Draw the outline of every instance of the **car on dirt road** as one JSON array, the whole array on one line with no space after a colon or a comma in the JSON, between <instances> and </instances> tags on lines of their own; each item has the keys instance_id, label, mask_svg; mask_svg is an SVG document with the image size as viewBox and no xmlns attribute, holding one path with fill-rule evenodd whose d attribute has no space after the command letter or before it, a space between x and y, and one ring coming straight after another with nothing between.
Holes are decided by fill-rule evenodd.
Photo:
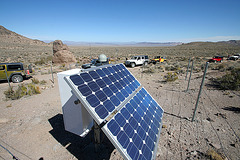
<instances>
[{"instance_id":1,"label":"car on dirt road","mask_svg":"<svg viewBox=\"0 0 240 160\"><path fill-rule=\"evenodd\" d=\"M166 61L166 58L164 57L159 56L155 56L153 60L152 58L150 62L154 64L156 64L158 62L162 63L162 62Z\"/></svg>"},{"instance_id":2,"label":"car on dirt road","mask_svg":"<svg viewBox=\"0 0 240 160\"><path fill-rule=\"evenodd\" d=\"M235 55L228 57L227 61L228 60L232 60L236 61L236 60L240 59L240 55L239 54L235 54Z\"/></svg>"},{"instance_id":3,"label":"car on dirt road","mask_svg":"<svg viewBox=\"0 0 240 160\"><path fill-rule=\"evenodd\" d=\"M21 82L25 79L30 77L30 73L32 72L32 69L30 68L26 70L24 68L23 63L0 63L0 80L8 80L14 82L12 83L17 83Z\"/></svg>"},{"instance_id":4,"label":"car on dirt road","mask_svg":"<svg viewBox=\"0 0 240 160\"><path fill-rule=\"evenodd\" d=\"M218 62L222 62L223 60L223 56L215 56L208 61L209 62L214 62L214 63Z\"/></svg>"},{"instance_id":5,"label":"car on dirt road","mask_svg":"<svg viewBox=\"0 0 240 160\"><path fill-rule=\"evenodd\" d=\"M125 63L123 63L127 66L129 66L133 68L136 66L141 65L146 65L144 66L148 65L148 64L150 61L147 55L140 55L138 56L134 56L130 59L125 61Z\"/></svg>"}]
</instances>

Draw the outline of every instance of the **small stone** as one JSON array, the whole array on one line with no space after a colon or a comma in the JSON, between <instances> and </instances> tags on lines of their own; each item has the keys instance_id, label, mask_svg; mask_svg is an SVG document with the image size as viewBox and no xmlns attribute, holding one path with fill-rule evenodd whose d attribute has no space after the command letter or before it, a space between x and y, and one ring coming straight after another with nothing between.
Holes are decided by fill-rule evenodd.
<instances>
[{"instance_id":1,"label":"small stone","mask_svg":"<svg viewBox=\"0 0 240 160\"><path fill-rule=\"evenodd\" d=\"M217 149L221 149L221 145L220 144L210 143L209 145Z\"/></svg>"},{"instance_id":2,"label":"small stone","mask_svg":"<svg viewBox=\"0 0 240 160\"><path fill-rule=\"evenodd\" d=\"M4 118L0 118L0 123L7 123L8 121L8 119Z\"/></svg>"},{"instance_id":3,"label":"small stone","mask_svg":"<svg viewBox=\"0 0 240 160\"><path fill-rule=\"evenodd\" d=\"M162 128L167 128L167 126L166 125L162 125Z\"/></svg>"},{"instance_id":4,"label":"small stone","mask_svg":"<svg viewBox=\"0 0 240 160\"><path fill-rule=\"evenodd\" d=\"M197 151L193 151L192 150L191 155L195 155L196 156L198 154Z\"/></svg>"},{"instance_id":5,"label":"small stone","mask_svg":"<svg viewBox=\"0 0 240 160\"><path fill-rule=\"evenodd\" d=\"M212 119L208 117L206 120L208 120L210 122L214 122L214 120L212 120Z\"/></svg>"},{"instance_id":6,"label":"small stone","mask_svg":"<svg viewBox=\"0 0 240 160\"><path fill-rule=\"evenodd\" d=\"M235 147L237 146L233 143L229 145L233 146L231 147Z\"/></svg>"}]
</instances>

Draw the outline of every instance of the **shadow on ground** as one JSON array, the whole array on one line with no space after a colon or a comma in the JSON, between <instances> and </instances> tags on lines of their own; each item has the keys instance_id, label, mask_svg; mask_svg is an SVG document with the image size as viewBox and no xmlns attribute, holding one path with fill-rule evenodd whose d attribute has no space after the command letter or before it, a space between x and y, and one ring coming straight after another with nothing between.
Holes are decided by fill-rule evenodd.
<instances>
[{"instance_id":1,"label":"shadow on ground","mask_svg":"<svg viewBox=\"0 0 240 160\"><path fill-rule=\"evenodd\" d=\"M92 130L83 138L77 135L71 133L67 131L65 131L64 127L63 116L62 114L58 114L48 120L51 125L53 129L49 132L53 137L75 157L80 160L95 160L110 159L111 154L115 148L101 130L101 141L102 141L98 152L95 152L94 138L94 134Z\"/></svg>"},{"instance_id":2,"label":"shadow on ground","mask_svg":"<svg viewBox=\"0 0 240 160\"><path fill-rule=\"evenodd\" d=\"M173 116L177 118L186 120L190 121L189 118L180 116L181 115L176 115L171 113L165 112L163 113L170 116Z\"/></svg>"},{"instance_id":3,"label":"shadow on ground","mask_svg":"<svg viewBox=\"0 0 240 160\"><path fill-rule=\"evenodd\" d=\"M238 114L240 113L240 108L238 107L228 106L230 107L226 107L222 108L224 110L231 111L235 113L239 113Z\"/></svg>"}]
</instances>

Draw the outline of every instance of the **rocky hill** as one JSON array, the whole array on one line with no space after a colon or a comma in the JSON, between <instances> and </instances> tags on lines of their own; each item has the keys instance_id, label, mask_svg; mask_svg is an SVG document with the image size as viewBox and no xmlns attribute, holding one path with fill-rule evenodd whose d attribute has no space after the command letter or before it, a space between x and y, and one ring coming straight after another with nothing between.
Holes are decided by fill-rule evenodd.
<instances>
[{"instance_id":1,"label":"rocky hill","mask_svg":"<svg viewBox=\"0 0 240 160\"><path fill-rule=\"evenodd\" d=\"M0 41L1 43L5 43L22 44L39 45L47 45L45 46L50 45L42 41L38 40L34 40L23 36L7 29L4 27L0 25Z\"/></svg>"},{"instance_id":2,"label":"rocky hill","mask_svg":"<svg viewBox=\"0 0 240 160\"><path fill-rule=\"evenodd\" d=\"M48 57L52 55L52 45L39 40L34 40L21 35L9 30L4 27L0 25L0 63L5 62L20 62L35 63L35 62L40 60L40 59Z\"/></svg>"}]
</instances>

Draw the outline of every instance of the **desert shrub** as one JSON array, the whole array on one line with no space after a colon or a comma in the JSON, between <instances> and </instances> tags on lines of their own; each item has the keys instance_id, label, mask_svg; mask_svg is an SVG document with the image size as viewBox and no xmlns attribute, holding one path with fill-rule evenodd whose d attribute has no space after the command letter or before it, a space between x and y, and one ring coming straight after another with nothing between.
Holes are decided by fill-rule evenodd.
<instances>
[{"instance_id":1,"label":"desert shrub","mask_svg":"<svg viewBox=\"0 0 240 160\"><path fill-rule=\"evenodd\" d=\"M214 160L224 160L225 158L222 154L217 152L212 149L209 149L206 154L209 159Z\"/></svg>"},{"instance_id":2,"label":"desert shrub","mask_svg":"<svg viewBox=\"0 0 240 160\"><path fill-rule=\"evenodd\" d=\"M22 98L24 95L27 95L27 89L25 85L22 84L18 86L17 90L14 91L12 87L10 89L9 87L7 91L4 91L4 92L6 99L10 99L14 100Z\"/></svg>"},{"instance_id":3,"label":"desert shrub","mask_svg":"<svg viewBox=\"0 0 240 160\"><path fill-rule=\"evenodd\" d=\"M27 85L29 86L28 87L30 92L28 93L32 93L28 95L39 94L41 93L40 88L41 87L34 85L36 84L31 83Z\"/></svg>"},{"instance_id":4,"label":"desert shrub","mask_svg":"<svg viewBox=\"0 0 240 160\"><path fill-rule=\"evenodd\" d=\"M148 68L142 71L142 73L155 73L155 69L151 67Z\"/></svg>"},{"instance_id":5,"label":"desert shrub","mask_svg":"<svg viewBox=\"0 0 240 160\"><path fill-rule=\"evenodd\" d=\"M200 72L201 70L201 68L195 67L193 67L193 71L196 73Z\"/></svg>"},{"instance_id":6,"label":"desert shrub","mask_svg":"<svg viewBox=\"0 0 240 160\"><path fill-rule=\"evenodd\" d=\"M164 70L163 66L155 66L155 70L156 69L161 72L164 72Z\"/></svg>"},{"instance_id":7,"label":"desert shrub","mask_svg":"<svg viewBox=\"0 0 240 160\"><path fill-rule=\"evenodd\" d=\"M37 84L39 84L40 81L36 78L33 78L31 79L32 83Z\"/></svg>"},{"instance_id":8,"label":"desert shrub","mask_svg":"<svg viewBox=\"0 0 240 160\"><path fill-rule=\"evenodd\" d=\"M231 72L219 78L213 79L214 82L217 83L220 88L220 89L227 90L240 90L240 68L236 68L236 69L231 70Z\"/></svg>"},{"instance_id":9,"label":"desert shrub","mask_svg":"<svg viewBox=\"0 0 240 160\"><path fill-rule=\"evenodd\" d=\"M165 68L166 71L177 71L181 69L179 65L175 64L177 65L173 65L167 66Z\"/></svg>"},{"instance_id":10,"label":"desert shrub","mask_svg":"<svg viewBox=\"0 0 240 160\"><path fill-rule=\"evenodd\" d=\"M182 69L179 70L175 72L178 74L185 74L186 71Z\"/></svg>"},{"instance_id":11,"label":"desert shrub","mask_svg":"<svg viewBox=\"0 0 240 160\"><path fill-rule=\"evenodd\" d=\"M40 85L43 85L47 83L47 81L46 80L42 80L41 82L40 80Z\"/></svg>"},{"instance_id":12,"label":"desert shrub","mask_svg":"<svg viewBox=\"0 0 240 160\"><path fill-rule=\"evenodd\" d=\"M221 64L217 66L219 71L223 72L226 71L227 67L228 66L224 63Z\"/></svg>"},{"instance_id":13,"label":"desert shrub","mask_svg":"<svg viewBox=\"0 0 240 160\"><path fill-rule=\"evenodd\" d=\"M201 67L200 65L201 70L204 70L205 68L205 64L201 64Z\"/></svg>"},{"instance_id":14,"label":"desert shrub","mask_svg":"<svg viewBox=\"0 0 240 160\"><path fill-rule=\"evenodd\" d=\"M45 58L42 57L40 60L34 62L35 65L41 65L45 64Z\"/></svg>"},{"instance_id":15,"label":"desert shrub","mask_svg":"<svg viewBox=\"0 0 240 160\"><path fill-rule=\"evenodd\" d=\"M53 56L48 56L44 59L48 62L52 61Z\"/></svg>"},{"instance_id":16,"label":"desert shrub","mask_svg":"<svg viewBox=\"0 0 240 160\"><path fill-rule=\"evenodd\" d=\"M178 76L176 72L175 73L169 72L168 71L167 75L164 76L164 80L167 82L172 82L178 79Z\"/></svg>"},{"instance_id":17,"label":"desert shrub","mask_svg":"<svg viewBox=\"0 0 240 160\"><path fill-rule=\"evenodd\" d=\"M34 64L37 65L41 65L49 63L51 60L52 62L52 56L48 56L46 57L41 57L40 60L35 61Z\"/></svg>"},{"instance_id":18,"label":"desert shrub","mask_svg":"<svg viewBox=\"0 0 240 160\"><path fill-rule=\"evenodd\" d=\"M23 84L19 85L17 89L15 90L14 91L12 87L10 88L7 89L9 90L4 91L5 96L7 100L16 100L22 98L24 96L28 95L30 96L34 94L40 94L41 92L39 86L35 86L35 84L31 83L27 85L27 86Z\"/></svg>"},{"instance_id":19,"label":"desert shrub","mask_svg":"<svg viewBox=\"0 0 240 160\"><path fill-rule=\"evenodd\" d=\"M170 71L170 66L165 66L165 70L167 71Z\"/></svg>"}]
</instances>

